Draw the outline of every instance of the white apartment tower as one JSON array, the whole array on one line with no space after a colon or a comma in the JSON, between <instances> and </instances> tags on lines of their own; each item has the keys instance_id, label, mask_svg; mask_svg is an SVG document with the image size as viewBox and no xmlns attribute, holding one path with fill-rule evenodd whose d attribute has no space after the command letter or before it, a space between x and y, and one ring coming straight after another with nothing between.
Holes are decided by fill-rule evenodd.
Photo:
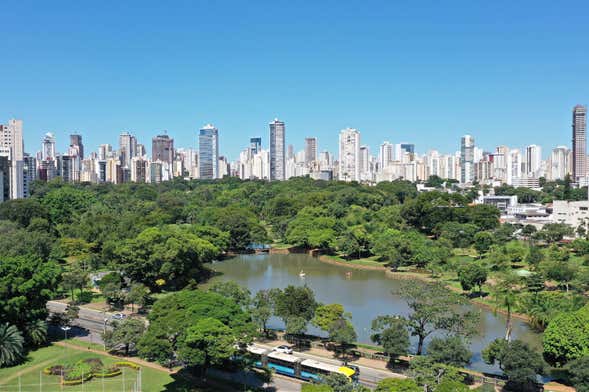
<instances>
[{"instance_id":1,"label":"white apartment tower","mask_svg":"<svg viewBox=\"0 0 589 392\"><path fill-rule=\"evenodd\" d=\"M285 180L285 173L286 163L285 158L285 123L275 118L274 121L269 124L270 130L270 181L279 180Z\"/></svg>"},{"instance_id":2,"label":"white apartment tower","mask_svg":"<svg viewBox=\"0 0 589 392\"><path fill-rule=\"evenodd\" d=\"M347 128L340 132L339 143L339 179L345 181L360 181L360 133L357 129Z\"/></svg>"},{"instance_id":3,"label":"white apartment tower","mask_svg":"<svg viewBox=\"0 0 589 392\"><path fill-rule=\"evenodd\" d=\"M473 181L474 177L474 153L475 145L474 138L470 135L464 135L461 139L461 149L460 162L461 170L460 183L469 183Z\"/></svg>"}]
</instances>

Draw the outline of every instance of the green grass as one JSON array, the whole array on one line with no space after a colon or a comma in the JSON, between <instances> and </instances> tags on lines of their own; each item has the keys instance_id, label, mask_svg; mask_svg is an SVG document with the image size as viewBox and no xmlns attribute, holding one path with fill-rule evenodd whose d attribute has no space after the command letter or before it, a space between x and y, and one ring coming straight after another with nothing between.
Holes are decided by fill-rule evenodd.
<instances>
[{"instance_id":1,"label":"green grass","mask_svg":"<svg viewBox=\"0 0 589 392\"><path fill-rule=\"evenodd\" d=\"M104 347L102 344L92 343L91 342L75 338L71 339L67 339L67 343L81 347L86 349L88 348L101 351L104 351Z\"/></svg>"},{"instance_id":2,"label":"green grass","mask_svg":"<svg viewBox=\"0 0 589 392\"><path fill-rule=\"evenodd\" d=\"M330 255L326 255L323 257L336 261L348 264L352 264L366 266L373 266L384 267L384 263L376 261L376 257L373 256L373 257L361 259L352 259L348 260L341 257L342 256Z\"/></svg>"},{"instance_id":3,"label":"green grass","mask_svg":"<svg viewBox=\"0 0 589 392\"><path fill-rule=\"evenodd\" d=\"M274 243L270 246L273 248L280 249L287 249L293 247L293 245L291 244L278 243Z\"/></svg>"},{"instance_id":4,"label":"green grass","mask_svg":"<svg viewBox=\"0 0 589 392\"><path fill-rule=\"evenodd\" d=\"M14 377L19 371L23 372L20 378L20 392L61 392L62 388L59 384L60 380L59 376L46 375L42 373L43 368L67 362L73 362L89 358L100 358L107 367L118 360L112 357L53 345L36 350L30 354L26 363L15 367L0 369L0 392L10 392L19 390L19 379ZM93 392L112 391L130 391L137 378L137 371L128 368L124 368L125 377L119 376L104 380L104 390L102 379L95 378L81 386L67 386L62 389L68 392ZM167 385L175 381L168 373L147 367L142 367L142 392L157 392L165 390ZM43 389L38 385L43 383Z\"/></svg>"}]
</instances>

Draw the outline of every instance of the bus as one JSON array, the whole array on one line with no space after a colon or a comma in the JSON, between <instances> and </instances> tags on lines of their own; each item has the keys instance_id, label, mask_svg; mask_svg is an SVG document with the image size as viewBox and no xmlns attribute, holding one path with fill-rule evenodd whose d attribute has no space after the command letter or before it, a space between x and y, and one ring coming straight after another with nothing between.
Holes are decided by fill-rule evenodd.
<instances>
[{"instance_id":1,"label":"bus","mask_svg":"<svg viewBox=\"0 0 589 392\"><path fill-rule=\"evenodd\" d=\"M341 374L354 381L358 381L359 373L359 369L356 367L340 366L314 360L301 358L292 355L274 351L267 350L257 346L250 345L247 349L248 353L255 359L255 365L258 367L267 367L276 371L276 373L287 376L302 379L306 381L320 381L324 376L336 373Z\"/></svg>"}]
</instances>

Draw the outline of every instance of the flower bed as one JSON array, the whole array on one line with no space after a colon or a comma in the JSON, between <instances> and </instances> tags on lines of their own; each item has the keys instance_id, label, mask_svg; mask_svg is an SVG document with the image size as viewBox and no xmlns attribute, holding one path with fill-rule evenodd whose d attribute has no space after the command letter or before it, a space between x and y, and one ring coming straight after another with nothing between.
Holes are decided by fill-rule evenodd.
<instances>
[{"instance_id":1,"label":"flower bed","mask_svg":"<svg viewBox=\"0 0 589 392\"><path fill-rule=\"evenodd\" d=\"M47 375L62 376L62 385L67 386L79 385L89 381L94 377L101 378L108 378L118 376L122 374L122 367L127 367L135 370L139 370L140 366L132 362L124 361L115 362L112 366L106 368L102 361L98 358L89 358L72 364L56 365L44 368L43 373Z\"/></svg>"}]
</instances>

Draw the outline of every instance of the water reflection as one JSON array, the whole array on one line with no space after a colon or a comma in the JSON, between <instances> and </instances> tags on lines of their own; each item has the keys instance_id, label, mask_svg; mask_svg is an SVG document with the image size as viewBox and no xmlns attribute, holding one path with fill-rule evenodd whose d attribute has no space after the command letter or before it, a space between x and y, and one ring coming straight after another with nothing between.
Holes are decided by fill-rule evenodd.
<instances>
[{"instance_id":1,"label":"water reflection","mask_svg":"<svg viewBox=\"0 0 589 392\"><path fill-rule=\"evenodd\" d=\"M340 303L353 315L352 321L356 329L359 342L370 343L370 321L379 315L392 314L406 315L410 312L405 301L392 293L399 289L399 281L388 277L381 271L355 270L346 267L322 263L318 260L306 255L262 255L242 255L220 262L213 263L212 268L223 274L213 279L232 280L249 289L253 293L262 289L283 288L289 285L308 285L314 291L318 301L324 303ZM497 368L485 364L482 360L480 352L491 340L504 337L505 319L502 315L495 315L491 310L479 309L482 313L478 336L472 337L471 348L473 355L471 368L479 371L498 372ZM516 319L513 323L513 337L527 342L536 347L540 347L541 337L530 330L526 323ZM268 325L274 328L282 328L283 324L279 319L273 318ZM416 349L417 340L412 337L412 350ZM321 333L310 326L309 333ZM299 276L301 269L306 273L304 279Z\"/></svg>"}]
</instances>

